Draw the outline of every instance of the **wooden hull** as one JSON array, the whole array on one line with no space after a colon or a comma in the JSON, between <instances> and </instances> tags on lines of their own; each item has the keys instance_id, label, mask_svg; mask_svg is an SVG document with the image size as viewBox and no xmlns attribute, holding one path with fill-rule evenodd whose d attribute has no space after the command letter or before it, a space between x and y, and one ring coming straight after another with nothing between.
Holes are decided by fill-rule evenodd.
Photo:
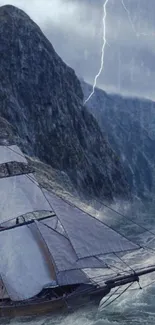
<instances>
[{"instance_id":1,"label":"wooden hull","mask_svg":"<svg viewBox=\"0 0 155 325\"><path fill-rule=\"evenodd\" d=\"M3 306L0 306L0 317L5 317L9 318L27 316L39 316L57 312L58 311L60 311L65 310L70 312L88 304L92 303L93 304L99 304L99 303L103 296L104 296L109 292L105 292L105 289L101 288L89 294L87 293L80 295L69 295L64 299L61 297L57 299L53 300L46 301L30 302L26 304L15 304Z\"/></svg>"},{"instance_id":2,"label":"wooden hull","mask_svg":"<svg viewBox=\"0 0 155 325\"><path fill-rule=\"evenodd\" d=\"M31 303L23 305L19 305L5 306L0 307L0 317L7 317L12 318L12 317L31 316L35 316L47 314L54 312L58 310L65 309L66 307L66 303L65 301L61 299L56 299L58 300L54 300L42 302Z\"/></svg>"}]
</instances>

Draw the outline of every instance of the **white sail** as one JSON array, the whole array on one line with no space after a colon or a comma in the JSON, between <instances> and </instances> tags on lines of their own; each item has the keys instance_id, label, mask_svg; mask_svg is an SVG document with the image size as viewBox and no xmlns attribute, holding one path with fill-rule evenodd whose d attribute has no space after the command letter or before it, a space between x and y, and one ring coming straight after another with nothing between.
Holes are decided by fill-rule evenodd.
<instances>
[{"instance_id":1,"label":"white sail","mask_svg":"<svg viewBox=\"0 0 155 325\"><path fill-rule=\"evenodd\" d=\"M79 260L68 238L56 231L52 229L53 222L51 217L48 220L48 226L50 225L51 228L48 227L41 222L37 221L35 221L36 224L39 230L45 241L50 252L54 262L56 266L57 271L60 272L68 270L82 269L91 268L102 268L106 267L105 263L103 261L96 259L98 258L92 257L84 258ZM49 220L50 222L51 220L51 226L50 224Z\"/></svg>"},{"instance_id":2,"label":"white sail","mask_svg":"<svg viewBox=\"0 0 155 325\"><path fill-rule=\"evenodd\" d=\"M27 175L23 175L13 176L5 178L0 179L0 223L7 221L30 212L47 210L48 211L52 211L50 206L39 187L37 182L32 173Z\"/></svg>"},{"instance_id":3,"label":"white sail","mask_svg":"<svg viewBox=\"0 0 155 325\"><path fill-rule=\"evenodd\" d=\"M54 194L44 190L46 196L63 227L79 259L86 257L101 255L109 253L124 251L129 250L138 249L138 246L130 241L107 226L100 221L68 203Z\"/></svg>"},{"instance_id":4,"label":"white sail","mask_svg":"<svg viewBox=\"0 0 155 325\"><path fill-rule=\"evenodd\" d=\"M60 272L57 276L57 280L60 286L65 285L80 284L84 283L88 283L90 281L88 277L86 275L82 270L70 270L72 271L68 271Z\"/></svg>"},{"instance_id":5,"label":"white sail","mask_svg":"<svg viewBox=\"0 0 155 325\"><path fill-rule=\"evenodd\" d=\"M13 145L11 146L0 146L0 164L8 163L9 162L14 162L12 161L27 163L27 161L19 147L17 145Z\"/></svg>"},{"instance_id":6,"label":"white sail","mask_svg":"<svg viewBox=\"0 0 155 325\"><path fill-rule=\"evenodd\" d=\"M14 301L23 300L28 299L36 295L42 290L44 286L51 285L56 285L53 274L53 271L50 267L49 259L47 254L45 254L45 249L44 244L40 237L33 230L30 226L22 226L20 227L14 228L7 231L7 230L0 232L0 272L3 282L10 297Z\"/></svg>"}]
</instances>

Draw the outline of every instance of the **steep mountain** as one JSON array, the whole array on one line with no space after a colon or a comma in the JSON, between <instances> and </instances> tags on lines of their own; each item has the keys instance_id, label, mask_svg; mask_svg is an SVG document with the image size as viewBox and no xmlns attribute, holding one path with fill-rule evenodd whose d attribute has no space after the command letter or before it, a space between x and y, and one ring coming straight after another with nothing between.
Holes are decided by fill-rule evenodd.
<instances>
[{"instance_id":1,"label":"steep mountain","mask_svg":"<svg viewBox=\"0 0 155 325\"><path fill-rule=\"evenodd\" d=\"M50 165L55 169L62 171L66 173L77 190L88 195L90 193L97 196L102 196L111 198L118 195L128 197L129 195L129 188L120 162L103 135L95 119L83 105L83 94L80 83L73 70L65 64L55 51L53 47L43 34L40 29L24 12L13 6L8 5L0 7L0 115L3 122L3 128L11 124L11 132L15 131L14 135L18 143L26 154L37 157L42 161ZM7 138L9 144L12 137L8 131Z\"/></svg>"},{"instance_id":2,"label":"steep mountain","mask_svg":"<svg viewBox=\"0 0 155 325\"><path fill-rule=\"evenodd\" d=\"M134 98L128 98L115 95L111 95L100 89L96 88L95 93L87 104L89 110L97 120L103 132L107 134L108 138L107 139L121 160L124 167L127 179L130 185L130 188L132 192L142 198L147 198L154 193L155 157L155 103L151 101ZM90 85L81 80L81 84L86 98L93 88Z\"/></svg>"}]
</instances>

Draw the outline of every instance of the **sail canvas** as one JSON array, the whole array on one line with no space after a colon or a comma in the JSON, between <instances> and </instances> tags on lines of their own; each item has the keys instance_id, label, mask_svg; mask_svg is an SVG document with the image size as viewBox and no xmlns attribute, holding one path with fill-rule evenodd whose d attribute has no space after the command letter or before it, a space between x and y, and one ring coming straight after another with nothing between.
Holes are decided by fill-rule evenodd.
<instances>
[{"instance_id":1,"label":"sail canvas","mask_svg":"<svg viewBox=\"0 0 155 325\"><path fill-rule=\"evenodd\" d=\"M27 163L27 161L24 155L20 149L17 145L13 145L11 146L0 146L0 164L2 164L11 162L15 161L16 162L20 162Z\"/></svg>"},{"instance_id":2,"label":"sail canvas","mask_svg":"<svg viewBox=\"0 0 155 325\"><path fill-rule=\"evenodd\" d=\"M86 257L95 256L116 252L138 249L138 246L127 239L106 225L100 221L77 208L56 195L48 191L44 190L44 192L53 209L64 228L67 235L70 240L75 251L79 259Z\"/></svg>"},{"instance_id":3,"label":"sail canvas","mask_svg":"<svg viewBox=\"0 0 155 325\"><path fill-rule=\"evenodd\" d=\"M0 223L10 220L30 212L44 210L51 211L51 207L44 196L37 182L32 173L27 175L21 175L4 178L0 179Z\"/></svg>"},{"instance_id":4,"label":"sail canvas","mask_svg":"<svg viewBox=\"0 0 155 325\"><path fill-rule=\"evenodd\" d=\"M37 294L42 290L44 286L51 285L56 285L47 257L44 252L43 243L38 243L38 238L35 237L32 229L27 226L22 226L20 227L14 228L7 231L0 232L0 270L1 277L8 293L11 299L14 301L29 299Z\"/></svg>"},{"instance_id":5,"label":"sail canvas","mask_svg":"<svg viewBox=\"0 0 155 325\"><path fill-rule=\"evenodd\" d=\"M77 255L73 248L71 243L69 239L52 228L53 223L52 222L52 217L48 219L51 220L51 226L49 229L49 221L48 223L48 227L41 222L37 221L35 221L36 224L47 245L52 257L55 264L58 272L82 269L91 268L100 268L107 267L104 262L100 260L95 257L90 257L82 259L79 260Z\"/></svg>"}]
</instances>

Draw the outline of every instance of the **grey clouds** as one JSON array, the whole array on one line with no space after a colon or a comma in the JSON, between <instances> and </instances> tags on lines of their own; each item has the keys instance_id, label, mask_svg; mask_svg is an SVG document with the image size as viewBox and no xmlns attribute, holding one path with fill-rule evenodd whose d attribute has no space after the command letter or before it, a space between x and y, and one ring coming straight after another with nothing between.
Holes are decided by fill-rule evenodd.
<instances>
[{"instance_id":1,"label":"grey clouds","mask_svg":"<svg viewBox=\"0 0 155 325\"><path fill-rule=\"evenodd\" d=\"M125 7L129 10L133 25L132 27L127 11L124 8L121 0L109 0L107 6L106 29L106 38L108 43L105 49L104 68L98 81L98 86L109 92L112 92L149 98L155 100L155 93L154 89L155 79L155 0L124 0ZM82 77L87 82L92 83L95 76L99 69L100 64L102 41L102 28L103 6L105 0L11 0L8 2L24 10L41 28L63 60L75 70L78 76ZM9 4L4 0L0 0L0 5Z\"/></svg>"}]
</instances>

